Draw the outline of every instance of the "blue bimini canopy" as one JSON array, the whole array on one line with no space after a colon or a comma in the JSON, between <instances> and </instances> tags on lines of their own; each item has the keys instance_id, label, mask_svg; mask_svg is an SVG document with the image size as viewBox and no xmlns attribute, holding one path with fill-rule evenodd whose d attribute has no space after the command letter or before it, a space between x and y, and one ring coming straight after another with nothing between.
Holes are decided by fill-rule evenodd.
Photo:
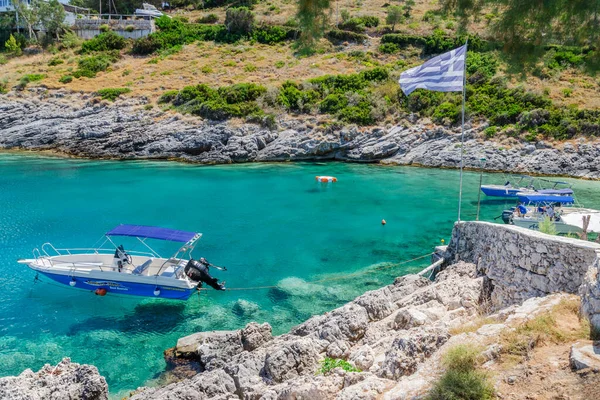
<instances>
[{"instance_id":1,"label":"blue bimini canopy","mask_svg":"<svg viewBox=\"0 0 600 400\"><path fill-rule=\"evenodd\" d=\"M574 203L574 199L572 196L564 195L538 194L517 193L517 195L520 202L527 203L554 203L569 204Z\"/></svg>"},{"instance_id":2,"label":"blue bimini canopy","mask_svg":"<svg viewBox=\"0 0 600 400\"><path fill-rule=\"evenodd\" d=\"M198 233L157 227L137 225L133 225L121 224L105 234L108 236L126 236L142 238L147 238L178 242L187 242L196 237Z\"/></svg>"}]
</instances>

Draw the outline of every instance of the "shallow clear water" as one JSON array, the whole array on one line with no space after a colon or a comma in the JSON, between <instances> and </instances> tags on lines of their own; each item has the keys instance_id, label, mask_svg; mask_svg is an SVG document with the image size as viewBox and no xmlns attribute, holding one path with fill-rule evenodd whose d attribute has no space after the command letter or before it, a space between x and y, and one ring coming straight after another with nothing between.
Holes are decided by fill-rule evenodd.
<instances>
[{"instance_id":1,"label":"shallow clear water","mask_svg":"<svg viewBox=\"0 0 600 400\"><path fill-rule=\"evenodd\" d=\"M17 374L26 368L38 369L45 363L56 363L65 355L76 362L95 364L108 381L112 394L120 394L152 381L164 369L163 350L174 345L177 338L200 330L237 329L252 320L271 323L276 333L282 333L311 315L333 309L363 292L392 282L394 277L427 266L427 258L398 267L393 264L431 252L441 239L448 239L456 214L458 171L334 163L271 164L232 166L197 166L166 162L124 162L69 160L0 153L0 289L0 376ZM119 223L147 224L204 232L195 254L228 268L227 272L214 271L214 275L227 281L229 288L277 285L277 289L223 292L207 291L184 302L108 296L101 298L90 293L40 282L34 284L34 273L15 261L31 255L31 250L49 240L57 247L90 247L103 233ZM475 219L479 173L465 173L463 219ZM573 180L578 199L586 206L600 208L599 183ZM491 220L512 202L484 199L481 212L483 220ZM315 183L314 175L335 175L339 180L336 184ZM155 245L165 255L175 250L175 245ZM484 181L500 183L503 177L485 174ZM306 281L342 277L314 285ZM361 270L365 275L343 277ZM382 217L388 221L386 227L380 224Z\"/></svg>"}]
</instances>

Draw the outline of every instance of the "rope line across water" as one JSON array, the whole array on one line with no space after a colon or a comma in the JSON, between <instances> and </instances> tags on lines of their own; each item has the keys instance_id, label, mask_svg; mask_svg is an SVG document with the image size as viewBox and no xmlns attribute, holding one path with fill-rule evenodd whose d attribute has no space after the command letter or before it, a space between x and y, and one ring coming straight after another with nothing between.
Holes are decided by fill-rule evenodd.
<instances>
[{"instance_id":1,"label":"rope line across water","mask_svg":"<svg viewBox=\"0 0 600 400\"><path fill-rule=\"evenodd\" d=\"M304 281L307 283L319 283L336 280L346 279L351 277L363 275L375 272L375 270L366 270L340 276L325 278L309 281ZM378 271L384 269L392 268L415 261L421 259L431 256L433 252L407 260L392 264L380 267L376 269ZM226 291L235 291L254 290L273 289L279 287L276 285L270 285L266 286L245 287L233 288L227 288ZM202 288L199 290L209 290L206 288Z\"/></svg>"},{"instance_id":2,"label":"rope line across water","mask_svg":"<svg viewBox=\"0 0 600 400\"><path fill-rule=\"evenodd\" d=\"M352 277L364 275L385 269L392 268L428 257L435 253L431 252L411 259L379 267L373 270L360 271L345 275L318 279L304 282L309 283L320 283L330 281L346 279ZM227 288L226 291L262 290L267 289L273 289L279 287L276 285L269 285L265 286L245 287L231 288ZM33 282L39 282L53 286L64 288L64 285L48 281L41 279L38 274ZM111 293L111 296L126 297L130 296L115 293ZM199 291L204 291L209 290L206 288L200 288Z\"/></svg>"}]
</instances>

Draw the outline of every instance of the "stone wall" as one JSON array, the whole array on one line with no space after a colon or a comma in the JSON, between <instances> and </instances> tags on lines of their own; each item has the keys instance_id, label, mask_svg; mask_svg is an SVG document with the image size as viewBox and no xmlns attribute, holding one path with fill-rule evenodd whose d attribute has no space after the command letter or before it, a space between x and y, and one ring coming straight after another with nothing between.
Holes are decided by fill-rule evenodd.
<instances>
[{"instance_id":1,"label":"stone wall","mask_svg":"<svg viewBox=\"0 0 600 400\"><path fill-rule=\"evenodd\" d=\"M108 20L104 19L76 19L72 27L75 33L80 37L87 40L93 38L101 33L100 26L103 25L109 25L112 31L126 39L137 39L148 35L156 30L154 20L115 19Z\"/></svg>"},{"instance_id":2,"label":"stone wall","mask_svg":"<svg viewBox=\"0 0 600 400\"><path fill-rule=\"evenodd\" d=\"M581 297L581 310L583 314L587 316L598 333L600 333L600 253L598 258L593 266L589 268L584 278L584 282L580 288L579 293Z\"/></svg>"},{"instance_id":3,"label":"stone wall","mask_svg":"<svg viewBox=\"0 0 600 400\"><path fill-rule=\"evenodd\" d=\"M600 250L599 244L564 237L547 235L536 231L509 225L503 225L484 222L463 222L454 226L452 238L448 248L448 255L453 261L456 256L456 244L458 239L458 259L476 264L479 273L487 277L491 293L490 297L493 308L499 308L514 304L518 304L529 298L543 296L557 292L578 293L588 271L596 262L597 254ZM598 305L595 309L600 313L600 289L597 290ZM597 325L600 326L600 316Z\"/></svg>"}]
</instances>

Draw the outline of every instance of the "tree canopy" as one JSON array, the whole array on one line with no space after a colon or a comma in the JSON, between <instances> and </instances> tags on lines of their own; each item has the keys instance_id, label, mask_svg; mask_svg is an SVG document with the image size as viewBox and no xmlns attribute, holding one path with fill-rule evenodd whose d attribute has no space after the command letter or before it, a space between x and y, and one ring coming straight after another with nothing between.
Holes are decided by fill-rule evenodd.
<instances>
[{"instance_id":1,"label":"tree canopy","mask_svg":"<svg viewBox=\"0 0 600 400\"><path fill-rule=\"evenodd\" d=\"M535 45L552 44L558 44L584 46L592 46L597 45L600 26L600 0L453 0L440 0L444 10L453 12L466 23L471 19L477 19L481 17L483 10L491 12L485 16L490 17L492 31L497 38L510 45L518 46L523 43L530 43Z\"/></svg>"}]
</instances>

